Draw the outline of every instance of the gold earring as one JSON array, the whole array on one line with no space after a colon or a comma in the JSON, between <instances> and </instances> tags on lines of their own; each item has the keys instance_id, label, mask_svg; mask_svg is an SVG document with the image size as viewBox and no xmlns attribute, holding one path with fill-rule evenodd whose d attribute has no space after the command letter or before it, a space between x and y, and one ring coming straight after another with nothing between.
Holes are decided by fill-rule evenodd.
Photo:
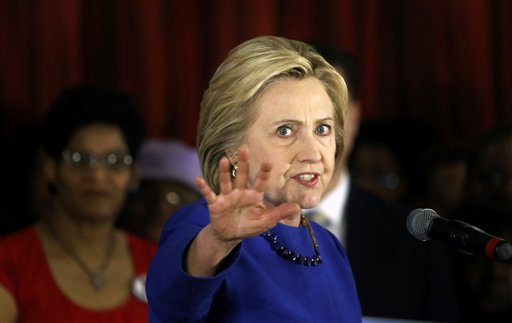
<instances>
[{"instance_id":1,"label":"gold earring","mask_svg":"<svg viewBox=\"0 0 512 323\"><path fill-rule=\"evenodd\" d=\"M233 165L232 173L231 174L233 178L236 178L236 172L238 168L239 167L235 164L236 165Z\"/></svg>"}]
</instances>

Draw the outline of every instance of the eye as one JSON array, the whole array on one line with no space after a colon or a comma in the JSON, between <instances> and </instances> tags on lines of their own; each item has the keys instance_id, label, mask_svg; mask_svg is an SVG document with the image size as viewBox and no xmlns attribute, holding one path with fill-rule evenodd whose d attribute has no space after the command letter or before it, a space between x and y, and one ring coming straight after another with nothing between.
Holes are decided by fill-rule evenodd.
<instances>
[{"instance_id":1,"label":"eye","mask_svg":"<svg viewBox=\"0 0 512 323\"><path fill-rule=\"evenodd\" d=\"M280 126L277 130L277 132L278 136L283 137L289 137L292 133L292 129L290 127L286 126Z\"/></svg>"},{"instance_id":2,"label":"eye","mask_svg":"<svg viewBox=\"0 0 512 323\"><path fill-rule=\"evenodd\" d=\"M81 154L77 152L72 152L74 153L71 153L70 161L74 164L80 164L82 160L82 156Z\"/></svg>"},{"instance_id":3,"label":"eye","mask_svg":"<svg viewBox=\"0 0 512 323\"><path fill-rule=\"evenodd\" d=\"M105 160L107 165L110 167L116 167L119 163L119 157L115 154L112 153L107 155Z\"/></svg>"},{"instance_id":4,"label":"eye","mask_svg":"<svg viewBox=\"0 0 512 323\"><path fill-rule=\"evenodd\" d=\"M124 155L120 155L113 153L109 153L105 158L105 162L107 166L108 167L114 169L122 169L122 168L130 166L133 162L133 158L129 155L128 154Z\"/></svg>"},{"instance_id":5,"label":"eye","mask_svg":"<svg viewBox=\"0 0 512 323\"><path fill-rule=\"evenodd\" d=\"M330 125L324 125L326 124L318 126L315 130L315 133L321 136L326 136L330 134L332 129Z\"/></svg>"}]
</instances>

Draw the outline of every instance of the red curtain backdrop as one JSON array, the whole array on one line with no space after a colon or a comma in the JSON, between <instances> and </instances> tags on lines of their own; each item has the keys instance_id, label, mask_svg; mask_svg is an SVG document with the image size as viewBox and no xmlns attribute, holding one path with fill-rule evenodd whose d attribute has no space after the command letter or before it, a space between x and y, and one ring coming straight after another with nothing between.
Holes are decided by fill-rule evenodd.
<instances>
[{"instance_id":1,"label":"red curtain backdrop","mask_svg":"<svg viewBox=\"0 0 512 323\"><path fill-rule=\"evenodd\" d=\"M175 137L194 144L200 99L210 77L231 48L243 41L258 35L278 35L307 41L312 40L342 47L354 53L361 60L363 81L361 92L365 118L404 115L419 118L438 127L444 137L450 140L474 140L495 123L512 117L512 1L501 0L218 0L0 0L0 95L2 135L7 135L17 127L42 120L51 101L62 88L82 83L90 83L117 87L132 94L142 107L149 137Z\"/></svg>"}]
</instances>

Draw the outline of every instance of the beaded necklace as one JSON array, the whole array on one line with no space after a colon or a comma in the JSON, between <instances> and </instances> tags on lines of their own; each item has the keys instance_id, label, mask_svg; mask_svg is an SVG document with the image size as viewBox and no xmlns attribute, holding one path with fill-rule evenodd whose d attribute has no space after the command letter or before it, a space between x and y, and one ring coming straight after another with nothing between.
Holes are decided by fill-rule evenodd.
<instances>
[{"instance_id":1,"label":"beaded necklace","mask_svg":"<svg viewBox=\"0 0 512 323\"><path fill-rule=\"evenodd\" d=\"M319 249L317 241L311 226L308 219L301 215L301 225L307 227L310 236L313 244L315 255L311 256L303 256L287 248L280 243L276 234L273 233L268 230L260 235L267 240L271 246L271 247L277 254L285 259L297 264L302 264L306 266L315 266L321 264L323 261L319 253Z\"/></svg>"}]
</instances>

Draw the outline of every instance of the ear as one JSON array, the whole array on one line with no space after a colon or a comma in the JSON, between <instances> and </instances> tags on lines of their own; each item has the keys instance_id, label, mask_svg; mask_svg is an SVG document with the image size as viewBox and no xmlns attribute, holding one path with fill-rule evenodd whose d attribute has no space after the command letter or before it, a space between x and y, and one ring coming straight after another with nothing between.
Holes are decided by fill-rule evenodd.
<instances>
[{"instance_id":1,"label":"ear","mask_svg":"<svg viewBox=\"0 0 512 323\"><path fill-rule=\"evenodd\" d=\"M42 171L44 179L49 183L54 183L56 179L56 162L54 158L52 158L45 153L43 153L41 158L42 160Z\"/></svg>"},{"instance_id":2,"label":"ear","mask_svg":"<svg viewBox=\"0 0 512 323\"><path fill-rule=\"evenodd\" d=\"M232 165L236 165L238 161L238 149L234 148L231 148L226 151L226 155L228 158L231 164Z\"/></svg>"},{"instance_id":3,"label":"ear","mask_svg":"<svg viewBox=\"0 0 512 323\"><path fill-rule=\"evenodd\" d=\"M43 179L46 182L49 195L53 196L57 195L57 187L56 183L57 171L57 163L55 159L49 156L43 151L40 158L41 167L41 171Z\"/></svg>"}]
</instances>

